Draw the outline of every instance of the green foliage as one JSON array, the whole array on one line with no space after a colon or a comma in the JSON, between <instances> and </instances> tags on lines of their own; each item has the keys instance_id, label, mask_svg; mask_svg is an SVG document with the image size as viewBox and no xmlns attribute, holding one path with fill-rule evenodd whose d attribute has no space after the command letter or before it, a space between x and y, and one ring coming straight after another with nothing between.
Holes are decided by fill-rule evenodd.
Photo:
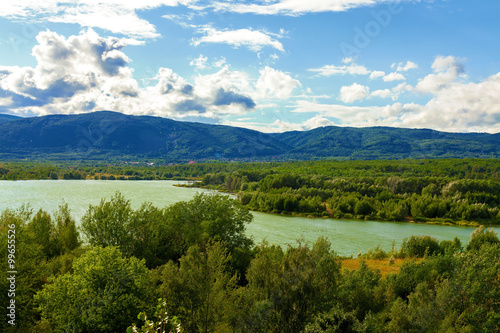
<instances>
[{"instance_id":1,"label":"green foliage","mask_svg":"<svg viewBox=\"0 0 500 333\"><path fill-rule=\"evenodd\" d=\"M400 251L404 256L411 257L423 257L427 255L435 255L443 252L437 239L429 236L412 236L409 238L405 238L402 243Z\"/></svg>"},{"instance_id":2,"label":"green foliage","mask_svg":"<svg viewBox=\"0 0 500 333\"><path fill-rule=\"evenodd\" d=\"M15 279L16 325L15 332L31 332L39 319L40 313L33 300L35 293L45 285L49 276L61 272L66 272L68 265L71 266L77 248L66 249L61 246L64 236L58 232L59 228L55 226L52 217L42 209L34 215L29 207L24 206L15 211L6 209L0 216L0 244L3 258L7 258L7 244L15 246L15 269L10 268L6 259L0 261L2 272L0 284L0 288L6 291L10 289L7 271L16 270ZM11 298L5 292L0 295L0 304L6 307ZM6 321L1 321L0 330L7 332L12 331ZM12 243L13 239L9 237L9 230L15 230L15 243ZM36 331L41 331L43 327L37 327Z\"/></svg>"},{"instance_id":3,"label":"green foliage","mask_svg":"<svg viewBox=\"0 0 500 333\"><path fill-rule=\"evenodd\" d=\"M125 250L125 252L131 240L130 227L133 212L130 205L130 201L125 199L118 191L108 202L102 199L100 204L96 206L90 205L88 210L82 218L81 226L83 234L86 236L87 240L91 245L103 247L110 246L117 246Z\"/></svg>"},{"instance_id":4,"label":"green foliage","mask_svg":"<svg viewBox=\"0 0 500 333\"><path fill-rule=\"evenodd\" d=\"M302 332L307 333L362 333L367 331L367 327L359 321L353 313L347 312L342 308L334 307L329 312L316 315L313 322L308 324Z\"/></svg>"},{"instance_id":5,"label":"green foliage","mask_svg":"<svg viewBox=\"0 0 500 333\"><path fill-rule=\"evenodd\" d=\"M363 320L369 312L376 312L384 307L384 301L377 297L378 287L381 276L379 272L370 270L364 261L362 261L359 269L355 271L345 270L344 271L341 278L338 290L338 298L342 308L355 316L359 320Z\"/></svg>"},{"instance_id":6,"label":"green foliage","mask_svg":"<svg viewBox=\"0 0 500 333\"><path fill-rule=\"evenodd\" d=\"M138 313L148 298L147 291L147 283L148 271L143 261L133 258L123 258L121 252L115 247L100 248L96 247L76 260L73 264L73 272L58 277L45 286L42 291L38 292L35 298L40 307L42 317L47 320L55 331L102 332L114 332L125 331L132 318Z\"/></svg>"},{"instance_id":7,"label":"green foliage","mask_svg":"<svg viewBox=\"0 0 500 333\"><path fill-rule=\"evenodd\" d=\"M316 312L326 311L331 307L337 288L339 276L339 265L335 260L335 256L330 249L330 243L321 238L311 248L307 245L300 244L295 248L289 247L285 253L279 247L263 244L258 249L256 258L252 261L247 276L249 283L243 294L242 310L243 321L239 323L239 329L272 332L301 332Z\"/></svg>"},{"instance_id":8,"label":"green foliage","mask_svg":"<svg viewBox=\"0 0 500 333\"><path fill-rule=\"evenodd\" d=\"M157 293L163 296L166 303L167 313L176 313L181 321L184 329L189 332L229 332L229 316L235 303L232 298L232 293L237 287L237 276L227 271L230 256L221 242L208 244L205 249L197 245L190 247L185 256L180 259L180 265L171 262L160 269L160 275L159 279L161 284Z\"/></svg>"},{"instance_id":9,"label":"green foliage","mask_svg":"<svg viewBox=\"0 0 500 333\"><path fill-rule=\"evenodd\" d=\"M497 234L492 229L486 230L484 226L480 226L471 234L469 242L467 246L467 250L472 250L479 251L484 244L496 244L500 243Z\"/></svg>"},{"instance_id":10,"label":"green foliage","mask_svg":"<svg viewBox=\"0 0 500 333\"><path fill-rule=\"evenodd\" d=\"M55 236L58 242L58 246L61 250L62 253L67 253L76 249L81 245L80 236L76 226L76 222L72 217L67 203L63 203L55 214Z\"/></svg>"},{"instance_id":11,"label":"green foliage","mask_svg":"<svg viewBox=\"0 0 500 333\"><path fill-rule=\"evenodd\" d=\"M171 319L168 315L166 303L162 298L158 298L158 303L154 316L156 317L157 321L152 320L148 318L145 312L140 312L137 318L145 323L139 329L135 324L128 327L126 333L159 333L174 332L178 333L182 332L182 328L179 319L174 315Z\"/></svg>"}]
</instances>

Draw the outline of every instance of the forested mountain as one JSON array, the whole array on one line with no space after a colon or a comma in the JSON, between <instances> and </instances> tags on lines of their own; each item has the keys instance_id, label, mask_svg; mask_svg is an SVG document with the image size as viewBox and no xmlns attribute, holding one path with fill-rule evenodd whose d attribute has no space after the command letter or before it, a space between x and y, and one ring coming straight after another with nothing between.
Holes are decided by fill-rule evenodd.
<instances>
[{"instance_id":1,"label":"forested mountain","mask_svg":"<svg viewBox=\"0 0 500 333\"><path fill-rule=\"evenodd\" d=\"M71 157L88 159L133 157L138 158L162 158L170 160L263 157L282 153L288 150L288 146L266 134L242 128L187 122L181 122L159 117L143 116L131 116L114 112L103 111L78 115L54 115L23 119L18 121L0 125L0 156L17 158L36 157L66 158Z\"/></svg>"},{"instance_id":2,"label":"forested mountain","mask_svg":"<svg viewBox=\"0 0 500 333\"><path fill-rule=\"evenodd\" d=\"M319 157L347 157L351 159L384 159L414 157L418 158L443 157L498 157L500 152L500 134L468 133L448 133L425 129L413 129L382 127L359 128L341 127L335 127L329 126L302 132L296 131L274 134L275 138L287 143L294 148L287 153L301 159L313 159Z\"/></svg>"},{"instance_id":3,"label":"forested mountain","mask_svg":"<svg viewBox=\"0 0 500 333\"><path fill-rule=\"evenodd\" d=\"M0 119L0 158L104 159L125 158L150 158L172 161L201 160L252 160L297 159L301 160L330 158L351 159L379 159L455 157L475 157L498 158L500 154L500 134L468 133L449 133L423 129L410 129L381 127L361 128L339 127L325 127L303 132L296 131L272 134L228 126L176 121L164 118L148 116L132 116L110 111L101 111L77 115L55 115L19 119L5 123Z\"/></svg>"},{"instance_id":4,"label":"forested mountain","mask_svg":"<svg viewBox=\"0 0 500 333\"><path fill-rule=\"evenodd\" d=\"M15 116L4 114L0 114L0 124L7 122L13 121L14 120L21 119L23 118Z\"/></svg>"}]
</instances>

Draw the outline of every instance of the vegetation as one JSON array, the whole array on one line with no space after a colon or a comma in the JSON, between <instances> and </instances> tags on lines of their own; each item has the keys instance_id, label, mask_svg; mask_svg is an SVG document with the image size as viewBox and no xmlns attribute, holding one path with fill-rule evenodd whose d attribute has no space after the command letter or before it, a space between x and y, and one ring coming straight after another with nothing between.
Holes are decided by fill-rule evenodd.
<instances>
[{"instance_id":1,"label":"vegetation","mask_svg":"<svg viewBox=\"0 0 500 333\"><path fill-rule=\"evenodd\" d=\"M472 235L469 244L463 246L457 239L439 242L430 236L414 236L405 240L400 248L386 252L376 249L358 257L359 267L350 270L342 267L343 258L337 256L326 239L320 238L313 245L299 241L296 247L283 248L267 243L255 245L245 236L245 225L251 222L251 215L240 202L218 194L196 196L193 200L164 208L155 207L147 203L137 210L131 209L129 201L118 193L111 200L89 207L79 232L67 207L63 205L53 215L41 210L35 213L27 207L2 212L0 216L0 246L3 258L7 258L8 229L16 228L16 326L12 327L4 319L0 324L1 332L292 332L500 332L500 244L498 236L492 231L480 226ZM386 262L400 268L384 275L363 260ZM5 292L0 297L1 306L5 309L10 300ZM8 291L10 282L2 275L0 288ZM8 271L7 261L0 261L2 274Z\"/></svg>"},{"instance_id":2,"label":"vegetation","mask_svg":"<svg viewBox=\"0 0 500 333\"><path fill-rule=\"evenodd\" d=\"M381 127L355 128L329 126L312 130L269 134L243 128L178 121L159 117L126 115L116 112L101 111L76 115L51 115L13 120L0 116L0 159L16 159L72 161L139 159L156 159L171 162L185 162L189 160L206 161L210 160L225 161L236 160L247 161L339 159L361 160L378 159L427 158L498 158L500 154L500 135L481 133L449 133L423 129L412 129Z\"/></svg>"},{"instance_id":3,"label":"vegetation","mask_svg":"<svg viewBox=\"0 0 500 333\"><path fill-rule=\"evenodd\" d=\"M0 165L0 179L8 180L25 179L93 179L128 180L197 179L196 185L235 193L240 202L252 210L286 214L294 214L353 219L371 219L393 221L409 221L451 224L500 224L500 165L497 160L466 160L446 159L439 160L363 161L334 161L259 163L209 163L165 166L142 163L121 163L111 164L89 163L76 166L69 164L30 164L19 162L4 163Z\"/></svg>"},{"instance_id":4,"label":"vegetation","mask_svg":"<svg viewBox=\"0 0 500 333\"><path fill-rule=\"evenodd\" d=\"M245 170L205 174L201 183L194 185L235 192L242 203L253 210L276 213L295 214L354 219L373 219L395 221L411 220L421 222L476 224L500 224L500 191L499 164L492 160L477 161L473 160L436 160L399 162L393 161L349 162L312 162L294 165L284 163L270 170L249 167Z\"/></svg>"}]
</instances>

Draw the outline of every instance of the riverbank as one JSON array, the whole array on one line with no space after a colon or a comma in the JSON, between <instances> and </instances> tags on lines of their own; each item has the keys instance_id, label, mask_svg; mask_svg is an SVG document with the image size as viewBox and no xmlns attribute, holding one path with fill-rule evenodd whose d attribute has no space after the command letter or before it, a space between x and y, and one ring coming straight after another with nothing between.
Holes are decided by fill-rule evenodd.
<instances>
[{"instance_id":1,"label":"riverbank","mask_svg":"<svg viewBox=\"0 0 500 333\"><path fill-rule=\"evenodd\" d=\"M326 219L331 218L343 220L369 221L386 222L402 222L420 224L448 226L477 227L481 225L488 227L497 227L500 225L483 221L477 221L455 220L447 218L423 218L421 217L415 218L408 216L403 219L399 220L384 219L377 216L364 216L362 217L354 215L347 217L341 217L339 218L335 217L325 203L325 211L320 214L293 212L281 212L260 210L250 209L251 211L269 214L275 214L283 216L311 218L321 218ZM217 191L223 193L229 193L233 195L238 195L236 193L222 189L218 186L203 186L199 180L197 183L191 184L178 184L173 186L188 188L197 188ZM326 211L329 214L325 214Z\"/></svg>"}]
</instances>

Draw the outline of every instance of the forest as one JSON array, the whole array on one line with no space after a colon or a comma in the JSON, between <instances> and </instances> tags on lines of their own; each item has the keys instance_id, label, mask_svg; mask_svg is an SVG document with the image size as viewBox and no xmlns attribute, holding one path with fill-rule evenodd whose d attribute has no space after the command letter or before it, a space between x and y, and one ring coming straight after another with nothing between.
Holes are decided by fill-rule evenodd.
<instances>
[{"instance_id":1,"label":"forest","mask_svg":"<svg viewBox=\"0 0 500 333\"><path fill-rule=\"evenodd\" d=\"M252 210L275 213L353 219L425 222L447 224L500 224L500 194L499 165L497 161L482 161L435 160L431 161L394 162L380 162L313 162L300 168L285 163L273 169L255 167L231 172L208 173L203 177L202 181L193 185L233 192L241 202ZM345 166L342 170L337 169L338 164Z\"/></svg>"},{"instance_id":2,"label":"forest","mask_svg":"<svg viewBox=\"0 0 500 333\"><path fill-rule=\"evenodd\" d=\"M252 210L273 213L337 218L391 221L406 221L448 224L476 225L480 224L491 225L500 223L500 163L494 159L444 159L440 160L348 161L326 161L255 163L210 163L163 166L144 163L93 164L89 163L77 166L65 164L32 164L13 162L0 165L0 179L8 180L27 179L84 179L107 180L144 180L185 179L198 180L192 186L210 188L234 193L242 204Z\"/></svg>"},{"instance_id":3,"label":"forest","mask_svg":"<svg viewBox=\"0 0 500 333\"><path fill-rule=\"evenodd\" d=\"M0 216L0 241L2 252L2 274L15 269L14 295L0 294L2 308L15 299L15 326L2 319L0 330L4 332L500 332L500 243L496 233L481 226L474 231L468 244L461 244L458 239L439 241L429 236L412 236L387 253L377 248L359 257L360 267L354 270L343 267L343 262L327 239L321 237L313 244L301 241L286 248L267 243L255 244L245 233L246 225L252 222L252 215L241 202L221 194L197 194L192 200L161 208L145 203L135 211L127 199L117 192L111 199L89 207L78 229L67 205L62 204L56 212L32 211L28 206L3 211ZM402 260L396 272L384 275L365 264L370 258L393 265ZM0 282L1 290L12 290L12 281L3 276Z\"/></svg>"}]
</instances>

